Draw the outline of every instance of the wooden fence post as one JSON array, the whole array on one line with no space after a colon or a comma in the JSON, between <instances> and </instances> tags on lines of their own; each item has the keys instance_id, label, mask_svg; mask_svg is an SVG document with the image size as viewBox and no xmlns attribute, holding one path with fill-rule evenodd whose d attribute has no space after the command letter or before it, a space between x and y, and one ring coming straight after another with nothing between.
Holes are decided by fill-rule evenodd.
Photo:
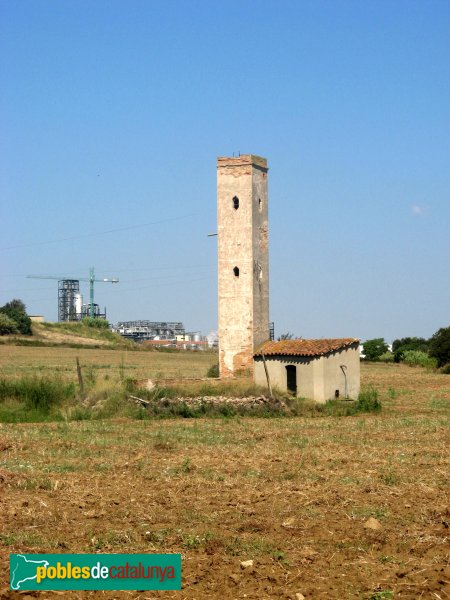
<instances>
[{"instance_id":1,"label":"wooden fence post","mask_svg":"<svg viewBox=\"0 0 450 600\"><path fill-rule=\"evenodd\" d=\"M268 371L264 354L261 351L261 354L264 366L266 376L269 392L270 398L273 398L272 390L271 386L270 379Z\"/></svg>"},{"instance_id":2,"label":"wooden fence post","mask_svg":"<svg viewBox=\"0 0 450 600\"><path fill-rule=\"evenodd\" d=\"M77 372L79 385L81 394L84 394L84 386L81 368L78 357L76 357Z\"/></svg>"}]
</instances>

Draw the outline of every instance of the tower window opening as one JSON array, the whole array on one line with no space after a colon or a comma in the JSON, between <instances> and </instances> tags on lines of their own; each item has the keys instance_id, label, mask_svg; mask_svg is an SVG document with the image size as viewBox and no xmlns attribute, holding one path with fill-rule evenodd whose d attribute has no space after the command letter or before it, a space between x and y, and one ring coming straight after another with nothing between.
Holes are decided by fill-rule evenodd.
<instances>
[{"instance_id":1,"label":"tower window opening","mask_svg":"<svg viewBox=\"0 0 450 600\"><path fill-rule=\"evenodd\" d=\"M232 201L233 203L233 207L236 211L239 207L239 198L236 196L234 196Z\"/></svg>"},{"instance_id":2,"label":"tower window opening","mask_svg":"<svg viewBox=\"0 0 450 600\"><path fill-rule=\"evenodd\" d=\"M258 204L259 212L262 212L262 201L260 197L258 200Z\"/></svg>"},{"instance_id":3,"label":"tower window opening","mask_svg":"<svg viewBox=\"0 0 450 600\"><path fill-rule=\"evenodd\" d=\"M239 276L239 269L238 267L234 267L233 270L234 275L237 279Z\"/></svg>"}]
</instances>

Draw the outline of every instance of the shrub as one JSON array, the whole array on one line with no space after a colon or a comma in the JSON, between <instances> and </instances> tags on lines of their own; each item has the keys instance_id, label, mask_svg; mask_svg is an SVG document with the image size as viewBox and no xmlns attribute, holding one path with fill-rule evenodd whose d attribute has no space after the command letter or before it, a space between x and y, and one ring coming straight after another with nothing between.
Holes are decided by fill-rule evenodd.
<instances>
[{"instance_id":1,"label":"shrub","mask_svg":"<svg viewBox=\"0 0 450 600\"><path fill-rule=\"evenodd\" d=\"M26 312L26 308L24 304L21 300L15 299L6 304L0 308L0 312L5 314L16 323L18 332L24 335L32 335L31 320L28 316Z\"/></svg>"},{"instance_id":2,"label":"shrub","mask_svg":"<svg viewBox=\"0 0 450 600\"><path fill-rule=\"evenodd\" d=\"M338 417L343 416L352 416L359 413L374 412L379 412L382 408L381 403L378 398L378 393L376 389L371 386L361 390L359 394L356 402L338 399L332 399L323 404L316 403L311 401L301 401L304 407L300 407L295 414L305 416L313 416L326 415Z\"/></svg>"},{"instance_id":3,"label":"shrub","mask_svg":"<svg viewBox=\"0 0 450 600\"><path fill-rule=\"evenodd\" d=\"M387 363L394 362L394 355L393 353L388 351L379 356L379 361Z\"/></svg>"},{"instance_id":4,"label":"shrub","mask_svg":"<svg viewBox=\"0 0 450 600\"><path fill-rule=\"evenodd\" d=\"M214 363L216 364L211 365L207 372L207 377L212 378L218 378L219 376L219 363Z\"/></svg>"},{"instance_id":5,"label":"shrub","mask_svg":"<svg viewBox=\"0 0 450 600\"><path fill-rule=\"evenodd\" d=\"M410 337L412 338L404 338L394 341L392 347L394 354L394 361L398 363L404 360L404 355L405 351L412 350L418 350L424 352L428 354L429 342L423 338Z\"/></svg>"},{"instance_id":6,"label":"shrub","mask_svg":"<svg viewBox=\"0 0 450 600\"><path fill-rule=\"evenodd\" d=\"M358 395L358 399L356 403L356 412L379 412L381 409L381 403L378 398L378 393L376 389L371 386L362 389Z\"/></svg>"},{"instance_id":7,"label":"shrub","mask_svg":"<svg viewBox=\"0 0 450 600\"><path fill-rule=\"evenodd\" d=\"M15 334L19 332L16 322L7 315L7 314L0 312L0 335L4 335Z\"/></svg>"},{"instance_id":8,"label":"shrub","mask_svg":"<svg viewBox=\"0 0 450 600\"><path fill-rule=\"evenodd\" d=\"M450 374L450 363L448 363L441 368L441 373L446 374Z\"/></svg>"},{"instance_id":9,"label":"shrub","mask_svg":"<svg viewBox=\"0 0 450 600\"><path fill-rule=\"evenodd\" d=\"M109 329L109 322L105 319L104 319L97 317L86 317L82 319L82 324L87 326L88 327L100 329Z\"/></svg>"},{"instance_id":10,"label":"shrub","mask_svg":"<svg viewBox=\"0 0 450 600\"><path fill-rule=\"evenodd\" d=\"M411 366L420 366L430 368L436 368L437 364L436 359L429 357L427 353L417 350L406 350L403 354L403 362Z\"/></svg>"}]
</instances>

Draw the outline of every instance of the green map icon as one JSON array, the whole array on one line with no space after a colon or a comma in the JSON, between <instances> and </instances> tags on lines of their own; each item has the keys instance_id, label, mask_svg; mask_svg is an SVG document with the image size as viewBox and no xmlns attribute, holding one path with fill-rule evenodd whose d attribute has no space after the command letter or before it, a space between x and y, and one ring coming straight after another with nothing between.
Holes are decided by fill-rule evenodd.
<instances>
[{"instance_id":1,"label":"green map icon","mask_svg":"<svg viewBox=\"0 0 450 600\"><path fill-rule=\"evenodd\" d=\"M10 556L10 587L14 590L20 590L21 586L24 582L36 579L37 576L36 571L37 566L42 566L46 567L49 566L49 562L45 560L32 560L20 554Z\"/></svg>"}]
</instances>

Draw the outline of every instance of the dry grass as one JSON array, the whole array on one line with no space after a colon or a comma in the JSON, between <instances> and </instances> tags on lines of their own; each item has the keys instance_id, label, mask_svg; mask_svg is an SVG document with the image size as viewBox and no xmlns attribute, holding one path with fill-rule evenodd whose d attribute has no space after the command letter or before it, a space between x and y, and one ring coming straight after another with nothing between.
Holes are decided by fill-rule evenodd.
<instances>
[{"instance_id":1,"label":"dry grass","mask_svg":"<svg viewBox=\"0 0 450 600\"><path fill-rule=\"evenodd\" d=\"M159 378L204 377L209 367L217 361L217 354L206 352L176 352L172 353L162 352L66 348L62 347L28 347L8 345L0 346L0 377L18 377L37 374L44 376L52 376L58 373L64 378L76 381L76 357L79 357L81 365L94 371L95 378L101 378L107 375L114 377L119 375L122 369L123 375L134 379Z\"/></svg>"},{"instance_id":2,"label":"dry grass","mask_svg":"<svg viewBox=\"0 0 450 600\"><path fill-rule=\"evenodd\" d=\"M362 365L363 383L371 383L379 390L384 407L381 414L346 418L236 419L153 421L88 421L79 423L0 425L0 475L4 516L0 531L0 572L5 575L2 588L6 588L8 552L177 552L183 553L183 591L164 593L165 598L293 598L300 592L308 599L450 598L450 524L449 473L450 377L397 365ZM157 598L164 594L76 592L64 595L71 598ZM371 515L379 521L381 530L368 529L363 526ZM240 561L254 559L254 567L242 570ZM2 598L20 598L20 594L3 590ZM57 597L49 591L45 598Z\"/></svg>"}]
</instances>

